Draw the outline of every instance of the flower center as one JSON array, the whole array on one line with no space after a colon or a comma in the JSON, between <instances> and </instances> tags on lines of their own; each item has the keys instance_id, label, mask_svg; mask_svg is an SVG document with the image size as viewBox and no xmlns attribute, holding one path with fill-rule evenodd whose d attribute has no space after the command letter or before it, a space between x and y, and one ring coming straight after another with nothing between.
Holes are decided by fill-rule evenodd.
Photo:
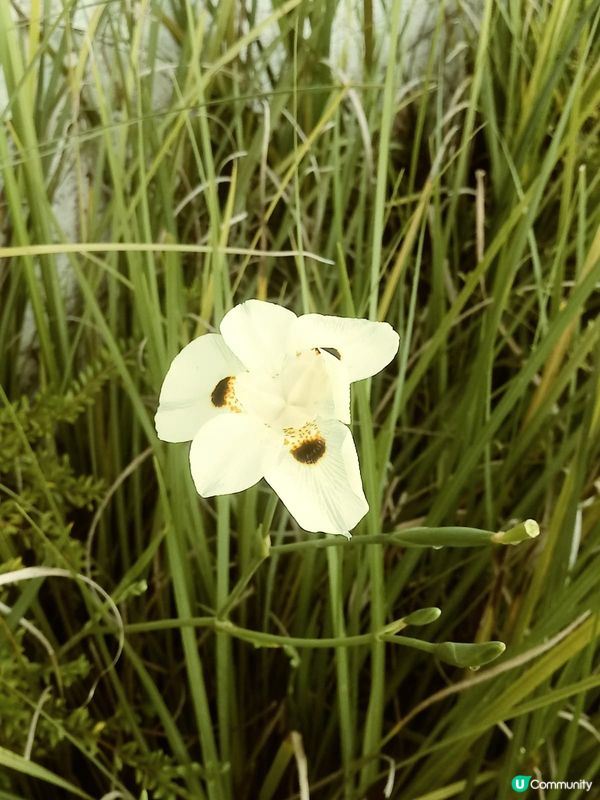
<instances>
[{"instance_id":1,"label":"flower center","mask_svg":"<svg viewBox=\"0 0 600 800\"><path fill-rule=\"evenodd\" d=\"M245 412L258 417L262 422L276 430L301 429L307 422L321 416L330 418L333 408L333 380L329 356L320 353L326 348L315 348L290 355L286 358L280 373L273 375L263 372L254 371L242 373L236 377L235 394ZM298 460L307 459L307 464L314 457L318 460L323 453L317 454L321 445L314 445L312 450L302 450Z\"/></svg>"}]
</instances>

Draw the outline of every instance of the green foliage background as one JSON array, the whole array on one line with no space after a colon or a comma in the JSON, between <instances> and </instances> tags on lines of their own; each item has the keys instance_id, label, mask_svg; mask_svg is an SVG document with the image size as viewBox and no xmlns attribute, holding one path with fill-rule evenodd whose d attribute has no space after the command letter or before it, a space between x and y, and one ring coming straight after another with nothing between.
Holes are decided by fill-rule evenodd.
<instances>
[{"instance_id":1,"label":"green foliage background","mask_svg":"<svg viewBox=\"0 0 600 800\"><path fill-rule=\"evenodd\" d=\"M88 38L77 25L77 3L32 3L29 15L0 0L0 65L9 100L0 124L0 670L0 798L294 798L379 798L506 798L514 774L600 781L599 639L600 271L600 6L597 0L490 0L458 7L435 3L425 76L398 90L395 55L385 73L377 72L370 2L363 3L366 83L344 86L325 65L336 2L273 2L277 38L257 46L266 26L252 18L240 28L241 5L223 0L205 17L192 2L93 5ZM160 385L171 359L188 340L216 327L229 306L254 296L280 302L297 311L387 319L402 335L398 360L379 376L354 388L353 427L371 511L348 542L300 532L264 482L242 494L205 501L194 493L185 446L158 442L152 424ZM402 646L383 627L421 608L438 606L440 619L408 633L426 643L504 641L506 654L476 672L449 665L430 653ZM400 535L406 528L456 526L498 531L529 517L539 521L542 535L515 547L411 547ZM159 35L167 30L181 50L170 99L158 107L152 86L160 79ZM75 208L76 235L68 233L57 201L66 182ZM117 602L122 622L115 615L81 575L93 579ZM390 2L392 54L403 4ZM286 55L278 75L270 59L279 45ZM458 51L450 32L465 29ZM20 569L41 568L18 583Z\"/></svg>"}]
</instances>

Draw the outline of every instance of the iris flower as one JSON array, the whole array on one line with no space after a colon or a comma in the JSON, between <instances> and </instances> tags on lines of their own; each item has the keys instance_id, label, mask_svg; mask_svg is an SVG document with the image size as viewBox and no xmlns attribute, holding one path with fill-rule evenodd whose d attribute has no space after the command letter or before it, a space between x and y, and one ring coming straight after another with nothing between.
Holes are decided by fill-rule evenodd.
<instances>
[{"instance_id":1,"label":"iris flower","mask_svg":"<svg viewBox=\"0 0 600 800\"><path fill-rule=\"evenodd\" d=\"M220 334L206 334L190 342L172 361L162 385L155 422L159 439L170 442L192 441L189 456L192 477L198 492L203 498L246 490L264 477L302 529L314 532L336 533L346 535L369 510L362 485L356 448L350 430L350 384L378 373L391 361L398 349L399 336L388 323L313 314L298 316L280 305L251 299L233 308L222 318Z\"/></svg>"}]
</instances>

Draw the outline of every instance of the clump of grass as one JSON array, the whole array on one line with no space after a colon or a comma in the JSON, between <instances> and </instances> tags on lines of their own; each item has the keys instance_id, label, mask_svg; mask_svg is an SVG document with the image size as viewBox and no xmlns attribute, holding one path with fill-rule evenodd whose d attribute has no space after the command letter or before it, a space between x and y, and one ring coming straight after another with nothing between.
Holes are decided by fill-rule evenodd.
<instances>
[{"instance_id":1,"label":"clump of grass","mask_svg":"<svg viewBox=\"0 0 600 800\"><path fill-rule=\"evenodd\" d=\"M223 2L203 15L192 1L131 8L119 1L15 16L7 0L0 0L0 62L9 100L0 128L1 231L0 371L3 403L0 555L4 572L26 566L69 568L96 580L118 604L125 630L124 652L115 664L115 625L80 593L48 577L2 589L0 695L13 694L0 719L0 794L5 797L293 798L412 797L506 797L514 774L598 780L598 604L599 328L595 290L600 279L598 8L594 2L541 4L486 2L456 10L464 72L443 68L452 58L443 3L435 16L426 74L399 88L394 59L384 74L366 70L363 85L341 85L324 64L337 3L329 0L317 11L305 0L274 4L275 38L259 47L268 22L256 15L244 30L242 5ZM353 421L371 511L348 544L300 533L266 485L209 502L198 498L188 473L186 445L163 447L152 429L158 391L171 357L191 338L217 326L229 306L253 296L279 301L296 310L387 319L402 335L397 365L355 391ZM477 672L445 663L449 648L427 653L390 643L386 626L418 609L440 607L424 627L406 632L424 643L505 641L506 654ZM450 526L502 531L529 517L540 521L541 536L516 547L413 547L405 529ZM56 193L67 172L75 186L76 225L64 226ZM92 361L90 392L67 414L77 375ZM389 52L402 45L401 3L393 2ZM158 102L154 86L167 74L171 90ZM168 34L178 55L170 66L162 48ZM45 637L56 662L25 626L26 621ZM275 73L270 57L277 47L286 56ZM375 46L365 23L365 56Z\"/></svg>"}]
</instances>

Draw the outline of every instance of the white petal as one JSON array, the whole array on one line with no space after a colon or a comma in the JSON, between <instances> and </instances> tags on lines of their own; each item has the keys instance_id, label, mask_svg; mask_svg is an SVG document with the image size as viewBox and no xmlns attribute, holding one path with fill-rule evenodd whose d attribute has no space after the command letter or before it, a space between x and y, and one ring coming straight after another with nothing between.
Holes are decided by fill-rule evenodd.
<instances>
[{"instance_id":1,"label":"white petal","mask_svg":"<svg viewBox=\"0 0 600 800\"><path fill-rule=\"evenodd\" d=\"M262 371L247 372L246 372L236 378L235 392L244 411L259 419L264 423L270 425L280 416L284 408L285 404L280 388L280 380Z\"/></svg>"},{"instance_id":2,"label":"white petal","mask_svg":"<svg viewBox=\"0 0 600 800\"><path fill-rule=\"evenodd\" d=\"M399 336L388 323L367 320L315 314L307 314L298 318L294 326L291 344L299 350L316 347L323 349L335 355L346 368L349 380L353 382L374 375L385 367L393 358L398 350Z\"/></svg>"},{"instance_id":3,"label":"white petal","mask_svg":"<svg viewBox=\"0 0 600 800\"><path fill-rule=\"evenodd\" d=\"M243 371L244 367L235 355L228 348L222 336L215 334L207 334L191 341L173 360L162 385L155 422L158 437L164 441L179 442L191 440L207 420L225 410L225 406L216 406L211 398L212 394L219 382L227 377L236 375Z\"/></svg>"},{"instance_id":4,"label":"white petal","mask_svg":"<svg viewBox=\"0 0 600 800\"><path fill-rule=\"evenodd\" d=\"M344 534L349 537L349 532L368 511L368 505L363 491L356 449L349 429L337 420L319 420L318 422L308 423L305 430L293 432L287 430L286 439L287 443L280 449L276 463L265 471L265 478L279 496L299 525L307 531Z\"/></svg>"},{"instance_id":5,"label":"white petal","mask_svg":"<svg viewBox=\"0 0 600 800\"><path fill-rule=\"evenodd\" d=\"M273 374L279 372L286 354L291 330L297 318L295 314L282 306L258 300L248 300L230 310L221 321L220 330L228 346L243 363L248 370L263 369Z\"/></svg>"},{"instance_id":6,"label":"white petal","mask_svg":"<svg viewBox=\"0 0 600 800\"><path fill-rule=\"evenodd\" d=\"M242 413L236 414L221 414L211 419L202 426L193 439L190 450L190 464L192 476L198 493L204 497L238 492L248 488L262 478L267 468L272 464L278 453L279 438L264 424L250 415Z\"/></svg>"}]
</instances>

